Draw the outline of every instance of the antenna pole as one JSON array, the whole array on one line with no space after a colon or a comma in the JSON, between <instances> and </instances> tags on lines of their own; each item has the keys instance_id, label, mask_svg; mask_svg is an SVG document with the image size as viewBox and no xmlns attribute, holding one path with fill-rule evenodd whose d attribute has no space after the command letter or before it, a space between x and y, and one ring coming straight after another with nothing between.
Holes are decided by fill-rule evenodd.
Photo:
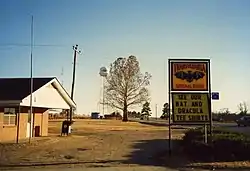
<instances>
[{"instance_id":1,"label":"antenna pole","mask_svg":"<svg viewBox=\"0 0 250 171\"><path fill-rule=\"evenodd\" d=\"M155 106L156 118L157 121L157 103Z\"/></svg>"},{"instance_id":2,"label":"antenna pole","mask_svg":"<svg viewBox=\"0 0 250 171\"><path fill-rule=\"evenodd\" d=\"M33 89L33 16L32 14L31 25L31 46L30 61L31 65L30 63L31 67L30 65L30 111L29 116L30 114L30 118L29 122L30 122L29 143L31 143L31 139L33 132L32 117L33 109L32 104L33 106L32 102L33 98L32 99Z\"/></svg>"},{"instance_id":3,"label":"antenna pole","mask_svg":"<svg viewBox=\"0 0 250 171\"><path fill-rule=\"evenodd\" d=\"M65 83L63 81L64 69L62 66L61 77L61 83L63 87L63 83Z\"/></svg>"}]
</instances>

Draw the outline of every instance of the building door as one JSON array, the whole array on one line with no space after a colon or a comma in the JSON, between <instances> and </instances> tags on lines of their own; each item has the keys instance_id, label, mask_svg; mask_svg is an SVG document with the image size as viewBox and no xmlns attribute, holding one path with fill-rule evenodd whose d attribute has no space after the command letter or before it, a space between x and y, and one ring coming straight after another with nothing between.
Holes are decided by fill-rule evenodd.
<instances>
[{"instance_id":1,"label":"building door","mask_svg":"<svg viewBox=\"0 0 250 171\"><path fill-rule=\"evenodd\" d=\"M34 120L33 115L35 114L30 115L30 110L28 110L28 118L27 127L26 131L27 129L26 134L26 138L32 137L33 131L32 132L33 126L33 118Z\"/></svg>"}]
</instances>

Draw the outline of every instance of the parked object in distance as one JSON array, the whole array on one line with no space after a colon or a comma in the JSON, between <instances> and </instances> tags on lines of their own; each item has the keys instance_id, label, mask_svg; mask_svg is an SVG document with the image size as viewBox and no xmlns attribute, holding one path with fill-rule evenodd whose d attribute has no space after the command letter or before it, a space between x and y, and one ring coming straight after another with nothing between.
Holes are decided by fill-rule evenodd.
<instances>
[{"instance_id":1,"label":"parked object in distance","mask_svg":"<svg viewBox=\"0 0 250 171\"><path fill-rule=\"evenodd\" d=\"M241 119L236 120L237 125L240 126L250 126L250 116L244 116L240 118Z\"/></svg>"},{"instance_id":2,"label":"parked object in distance","mask_svg":"<svg viewBox=\"0 0 250 171\"><path fill-rule=\"evenodd\" d=\"M91 115L91 119L100 119L101 118L102 120L102 117L99 112L92 112Z\"/></svg>"},{"instance_id":3,"label":"parked object in distance","mask_svg":"<svg viewBox=\"0 0 250 171\"><path fill-rule=\"evenodd\" d=\"M122 120L122 115L118 112L114 112L110 114L105 114L104 117L104 119L119 120Z\"/></svg>"},{"instance_id":4,"label":"parked object in distance","mask_svg":"<svg viewBox=\"0 0 250 171\"><path fill-rule=\"evenodd\" d=\"M213 121L222 122L224 121L223 118L219 117L214 118L212 119Z\"/></svg>"}]
</instances>

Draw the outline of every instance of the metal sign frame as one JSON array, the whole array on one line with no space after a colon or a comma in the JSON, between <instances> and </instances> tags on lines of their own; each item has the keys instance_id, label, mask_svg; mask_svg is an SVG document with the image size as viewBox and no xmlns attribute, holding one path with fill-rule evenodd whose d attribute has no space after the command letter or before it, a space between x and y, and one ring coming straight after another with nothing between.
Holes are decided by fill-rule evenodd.
<instances>
[{"instance_id":1,"label":"metal sign frame","mask_svg":"<svg viewBox=\"0 0 250 171\"><path fill-rule=\"evenodd\" d=\"M169 144L168 142L169 150L169 154L170 156L172 152L171 145L171 126L174 125L204 125L206 131L206 126L209 125L210 138L211 136L212 138L212 124L213 126L212 120L211 101L212 101L211 96L211 78L210 63L210 59L170 59L172 58L168 59L168 101L170 106L173 107L171 99L172 93L176 92L181 93L187 92L192 93L196 92L197 93L207 93L209 98L208 98L209 118L209 123L207 122L194 123L190 122L182 123L171 122L171 109L169 106L169 115L170 113L168 120L169 118ZM173 68L173 63L206 63L206 85L207 83L206 89L203 90L199 89L200 90L196 89L173 89L173 72L172 74Z\"/></svg>"}]
</instances>

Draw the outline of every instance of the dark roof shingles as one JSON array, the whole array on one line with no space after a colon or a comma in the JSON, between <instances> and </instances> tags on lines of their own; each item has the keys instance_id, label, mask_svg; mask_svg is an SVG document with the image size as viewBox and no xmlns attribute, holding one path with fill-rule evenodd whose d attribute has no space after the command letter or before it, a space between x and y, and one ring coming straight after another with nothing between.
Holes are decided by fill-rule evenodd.
<instances>
[{"instance_id":1,"label":"dark roof shingles","mask_svg":"<svg viewBox=\"0 0 250 171\"><path fill-rule=\"evenodd\" d=\"M31 91L30 90L30 78L0 78L0 99L1 101L6 100L21 100L29 95ZM33 78L33 92L37 90L44 85L56 77L51 77L49 78Z\"/></svg>"}]
</instances>

